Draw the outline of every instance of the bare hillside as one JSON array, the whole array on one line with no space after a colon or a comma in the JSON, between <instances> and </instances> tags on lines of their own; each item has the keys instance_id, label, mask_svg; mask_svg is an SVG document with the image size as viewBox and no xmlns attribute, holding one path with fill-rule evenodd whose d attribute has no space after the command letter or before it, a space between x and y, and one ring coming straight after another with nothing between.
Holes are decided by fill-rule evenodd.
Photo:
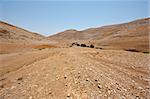
<instances>
[{"instance_id":1,"label":"bare hillside","mask_svg":"<svg viewBox=\"0 0 150 99\"><path fill-rule=\"evenodd\" d=\"M149 45L149 18L146 19L136 20L132 22L121 24L88 29L83 31L79 31L71 29L57 34L49 37L45 37L28 31L4 22L0 22L0 99L150 99L150 70L149 66L150 62ZM86 46L90 44L93 44L93 46Z\"/></svg>"},{"instance_id":2,"label":"bare hillside","mask_svg":"<svg viewBox=\"0 0 150 99\"><path fill-rule=\"evenodd\" d=\"M141 19L126 23L114 25L99 27L101 28L93 28L82 31L72 30L67 30L63 32L59 33L55 35L50 36L47 38L54 40L59 40L75 42L81 42L88 43L89 41L96 46L97 46L109 49L134 49L138 51L148 51L149 49L149 36L150 22L150 18L144 18L146 19Z\"/></svg>"},{"instance_id":3,"label":"bare hillside","mask_svg":"<svg viewBox=\"0 0 150 99\"><path fill-rule=\"evenodd\" d=\"M54 42L49 40L44 36L37 33L34 33L29 31L13 25L0 21L0 53L2 54L9 53L13 52L22 51L25 49L29 49L34 48L34 49L39 48L35 46L41 46L41 48L46 47L44 46L49 46L49 44L53 44Z\"/></svg>"},{"instance_id":4,"label":"bare hillside","mask_svg":"<svg viewBox=\"0 0 150 99\"><path fill-rule=\"evenodd\" d=\"M45 37L39 34L27 31L27 30L20 28L10 24L0 21L0 37L1 43L3 41L7 42L5 41L9 42L7 41L13 42L17 41L28 42L35 41L35 40L39 41L44 39Z\"/></svg>"}]
</instances>

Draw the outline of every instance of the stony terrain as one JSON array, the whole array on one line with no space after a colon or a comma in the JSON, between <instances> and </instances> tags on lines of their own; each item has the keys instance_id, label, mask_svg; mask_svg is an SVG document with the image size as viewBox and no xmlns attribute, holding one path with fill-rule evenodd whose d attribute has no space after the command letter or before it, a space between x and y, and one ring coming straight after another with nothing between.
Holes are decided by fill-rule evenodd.
<instances>
[{"instance_id":1,"label":"stony terrain","mask_svg":"<svg viewBox=\"0 0 150 99\"><path fill-rule=\"evenodd\" d=\"M89 99L93 98L102 99L147 99L150 97L149 90L150 89L149 82L150 81L149 74L148 60L149 60L148 54L139 53L133 52L122 51L108 50L101 50L97 49L87 48L73 47L75 48L56 48L44 49L40 51L35 51L31 53L37 53L35 52L42 53L37 56L42 58L36 59L36 54L28 55L37 60L33 62L25 61L27 64L21 68L15 71L13 71L5 75L0 77L0 82L1 80L0 87L1 85L0 94L0 99L61 99L71 98L75 99L81 97L84 99ZM26 53L17 57L22 56L26 57ZM48 53L45 57L43 53ZM18 63L22 61L18 59ZM10 58L12 56L6 56ZM8 63L14 63L13 62Z\"/></svg>"},{"instance_id":2,"label":"stony terrain","mask_svg":"<svg viewBox=\"0 0 150 99\"><path fill-rule=\"evenodd\" d=\"M0 22L0 99L150 99L150 65L149 42L149 38L148 31L149 27L148 22L149 18L118 25L100 27L101 35L94 28L83 31L71 30L67 30L67 34L63 32L50 37L45 37L41 35L33 33L28 31L9 24L4 22ZM75 42L86 44L93 44L94 48L73 45L73 46L70 45ZM129 33L128 29L129 23L131 31ZM121 29L116 33L113 32L117 29ZM81 36L83 32L84 35L87 33L89 35L83 36ZM94 40L86 39L88 38L92 38ZM118 35L116 40L115 35ZM78 38L73 40L73 37ZM80 34L76 32L82 32ZM114 44L110 44L111 41ZM108 43L108 46L104 45Z\"/></svg>"}]
</instances>

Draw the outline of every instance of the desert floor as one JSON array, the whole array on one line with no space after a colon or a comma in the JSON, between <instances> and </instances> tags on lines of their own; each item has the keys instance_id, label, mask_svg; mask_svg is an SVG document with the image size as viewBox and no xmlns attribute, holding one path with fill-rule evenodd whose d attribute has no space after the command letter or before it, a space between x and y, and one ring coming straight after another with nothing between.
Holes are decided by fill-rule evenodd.
<instances>
[{"instance_id":1,"label":"desert floor","mask_svg":"<svg viewBox=\"0 0 150 99\"><path fill-rule=\"evenodd\" d=\"M149 59L149 54L142 53L117 50L108 50L88 48L74 47L69 48L49 48L37 50L28 50L26 51L3 54L0 54L0 71L1 71L0 76L0 99L67 99L65 98L72 99L132 99L150 99L150 92L149 94L150 86L149 84L150 80L149 66L148 62L150 58Z\"/></svg>"}]
</instances>

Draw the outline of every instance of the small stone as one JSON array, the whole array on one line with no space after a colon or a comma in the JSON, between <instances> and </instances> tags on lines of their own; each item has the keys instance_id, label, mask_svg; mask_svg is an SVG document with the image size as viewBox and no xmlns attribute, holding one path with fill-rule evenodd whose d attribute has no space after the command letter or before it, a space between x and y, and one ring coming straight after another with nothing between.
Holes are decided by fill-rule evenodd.
<instances>
[{"instance_id":1,"label":"small stone","mask_svg":"<svg viewBox=\"0 0 150 99\"><path fill-rule=\"evenodd\" d=\"M119 85L117 82L116 85Z\"/></svg>"},{"instance_id":2,"label":"small stone","mask_svg":"<svg viewBox=\"0 0 150 99\"><path fill-rule=\"evenodd\" d=\"M101 89L103 87L100 85L98 85L98 88Z\"/></svg>"},{"instance_id":3,"label":"small stone","mask_svg":"<svg viewBox=\"0 0 150 99\"><path fill-rule=\"evenodd\" d=\"M133 83L136 81L132 80Z\"/></svg>"},{"instance_id":4,"label":"small stone","mask_svg":"<svg viewBox=\"0 0 150 99\"><path fill-rule=\"evenodd\" d=\"M95 81L98 81L96 78Z\"/></svg>"},{"instance_id":5,"label":"small stone","mask_svg":"<svg viewBox=\"0 0 150 99\"><path fill-rule=\"evenodd\" d=\"M122 89L126 92L127 92L127 89Z\"/></svg>"},{"instance_id":6,"label":"small stone","mask_svg":"<svg viewBox=\"0 0 150 99\"><path fill-rule=\"evenodd\" d=\"M57 77L56 76L56 80L59 80L61 78Z\"/></svg>"},{"instance_id":7,"label":"small stone","mask_svg":"<svg viewBox=\"0 0 150 99\"><path fill-rule=\"evenodd\" d=\"M75 81L75 84L77 84L77 81Z\"/></svg>"},{"instance_id":8,"label":"small stone","mask_svg":"<svg viewBox=\"0 0 150 99\"><path fill-rule=\"evenodd\" d=\"M32 95L31 97L30 95L29 99L33 99Z\"/></svg>"},{"instance_id":9,"label":"small stone","mask_svg":"<svg viewBox=\"0 0 150 99\"><path fill-rule=\"evenodd\" d=\"M117 88L117 90L121 91L121 89Z\"/></svg>"},{"instance_id":10,"label":"small stone","mask_svg":"<svg viewBox=\"0 0 150 99\"><path fill-rule=\"evenodd\" d=\"M89 68L90 71L93 71L91 70L93 69Z\"/></svg>"},{"instance_id":11,"label":"small stone","mask_svg":"<svg viewBox=\"0 0 150 99\"><path fill-rule=\"evenodd\" d=\"M108 94L111 94L111 92L112 91L108 90Z\"/></svg>"},{"instance_id":12,"label":"small stone","mask_svg":"<svg viewBox=\"0 0 150 99\"><path fill-rule=\"evenodd\" d=\"M67 77L65 74L64 78L66 79Z\"/></svg>"},{"instance_id":13,"label":"small stone","mask_svg":"<svg viewBox=\"0 0 150 99\"><path fill-rule=\"evenodd\" d=\"M103 92L99 91L97 91L101 94Z\"/></svg>"},{"instance_id":14,"label":"small stone","mask_svg":"<svg viewBox=\"0 0 150 99\"><path fill-rule=\"evenodd\" d=\"M87 78L86 81L89 81L89 78Z\"/></svg>"},{"instance_id":15,"label":"small stone","mask_svg":"<svg viewBox=\"0 0 150 99\"><path fill-rule=\"evenodd\" d=\"M67 97L70 97L70 94L68 93Z\"/></svg>"},{"instance_id":16,"label":"small stone","mask_svg":"<svg viewBox=\"0 0 150 99\"><path fill-rule=\"evenodd\" d=\"M125 97L123 96L121 96L121 99L125 99Z\"/></svg>"},{"instance_id":17,"label":"small stone","mask_svg":"<svg viewBox=\"0 0 150 99\"><path fill-rule=\"evenodd\" d=\"M142 87L138 87L139 91L140 90L144 89Z\"/></svg>"},{"instance_id":18,"label":"small stone","mask_svg":"<svg viewBox=\"0 0 150 99\"><path fill-rule=\"evenodd\" d=\"M12 86L11 89L14 89L15 87L16 86Z\"/></svg>"},{"instance_id":19,"label":"small stone","mask_svg":"<svg viewBox=\"0 0 150 99\"><path fill-rule=\"evenodd\" d=\"M135 99L140 99L139 95L138 97L137 95Z\"/></svg>"},{"instance_id":20,"label":"small stone","mask_svg":"<svg viewBox=\"0 0 150 99\"><path fill-rule=\"evenodd\" d=\"M33 87L38 87L38 85L33 85Z\"/></svg>"},{"instance_id":21,"label":"small stone","mask_svg":"<svg viewBox=\"0 0 150 99\"><path fill-rule=\"evenodd\" d=\"M24 78L21 77L16 80L22 80Z\"/></svg>"}]
</instances>

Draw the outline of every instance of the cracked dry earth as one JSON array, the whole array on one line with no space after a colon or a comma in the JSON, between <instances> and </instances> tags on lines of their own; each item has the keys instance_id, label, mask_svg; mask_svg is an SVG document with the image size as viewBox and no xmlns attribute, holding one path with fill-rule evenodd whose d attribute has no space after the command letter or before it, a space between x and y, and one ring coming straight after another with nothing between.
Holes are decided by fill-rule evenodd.
<instances>
[{"instance_id":1,"label":"cracked dry earth","mask_svg":"<svg viewBox=\"0 0 150 99\"><path fill-rule=\"evenodd\" d=\"M148 64L149 58L149 54L140 53L115 50L103 50L87 48L72 48L57 48L47 49L41 50L47 53L47 57L43 58L26 65L19 69L6 74L0 77L0 86L1 84L0 93L0 99L68 99L126 99L150 99L150 94L149 92L150 88L149 81L150 81Z\"/></svg>"}]
</instances>

